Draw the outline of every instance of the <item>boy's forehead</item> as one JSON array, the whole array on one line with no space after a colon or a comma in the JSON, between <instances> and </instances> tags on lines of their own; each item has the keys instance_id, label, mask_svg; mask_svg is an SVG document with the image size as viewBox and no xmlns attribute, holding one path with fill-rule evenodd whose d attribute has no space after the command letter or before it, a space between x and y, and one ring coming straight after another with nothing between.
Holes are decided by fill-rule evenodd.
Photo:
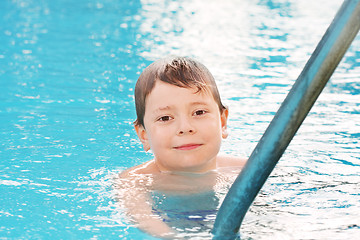
<instances>
[{"instance_id":1,"label":"boy's forehead","mask_svg":"<svg viewBox=\"0 0 360 240\"><path fill-rule=\"evenodd\" d=\"M213 92L211 90L212 88L210 84L202 84L188 83L188 85L185 84L180 82L175 82L173 83L175 84L166 82L157 79L156 81L155 79L154 85L152 89L149 94L150 94L156 89L172 89L185 90L189 90L193 92L194 94L199 93L209 93Z\"/></svg>"},{"instance_id":2,"label":"boy's forehead","mask_svg":"<svg viewBox=\"0 0 360 240\"><path fill-rule=\"evenodd\" d=\"M153 97L157 98L157 97L161 98L162 95L168 95L171 97L175 97L179 95L184 95L204 97L213 97L213 95L208 86L204 87L201 88L194 85L195 86L179 86L171 84L158 80L157 80L153 88L149 93L146 98ZM176 94L177 95L173 95L171 94ZM162 99L165 100L167 99Z\"/></svg>"},{"instance_id":3,"label":"boy's forehead","mask_svg":"<svg viewBox=\"0 0 360 240\"><path fill-rule=\"evenodd\" d=\"M165 109L169 107L173 103L183 103L188 102L194 105L207 104L214 101L211 91L207 91L203 89L198 89L195 87L181 87L173 85L167 83L163 83L159 82L161 83L156 84L152 91L151 91L147 97L146 102L147 107L155 108L160 109ZM149 106L154 104L158 106Z\"/></svg>"}]
</instances>

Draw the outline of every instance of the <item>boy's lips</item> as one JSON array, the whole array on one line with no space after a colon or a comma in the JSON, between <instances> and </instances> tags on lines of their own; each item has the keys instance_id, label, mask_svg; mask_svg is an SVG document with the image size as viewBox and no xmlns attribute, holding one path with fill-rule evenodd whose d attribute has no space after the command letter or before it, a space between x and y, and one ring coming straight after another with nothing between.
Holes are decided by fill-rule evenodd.
<instances>
[{"instance_id":1,"label":"boy's lips","mask_svg":"<svg viewBox=\"0 0 360 240\"><path fill-rule=\"evenodd\" d=\"M173 147L177 150L192 150L197 148L201 146L203 144L196 144L192 143L190 144L186 144L175 147Z\"/></svg>"}]
</instances>

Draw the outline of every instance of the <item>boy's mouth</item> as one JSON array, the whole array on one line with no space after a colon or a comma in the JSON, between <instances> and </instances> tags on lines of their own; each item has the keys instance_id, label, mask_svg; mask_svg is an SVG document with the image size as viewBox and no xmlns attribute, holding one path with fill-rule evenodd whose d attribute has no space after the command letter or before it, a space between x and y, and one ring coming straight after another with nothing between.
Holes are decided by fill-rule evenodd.
<instances>
[{"instance_id":1,"label":"boy's mouth","mask_svg":"<svg viewBox=\"0 0 360 240\"><path fill-rule=\"evenodd\" d=\"M192 150L197 148L201 146L203 144L183 144L185 145L181 145L173 148L177 149L175 150Z\"/></svg>"}]
</instances>

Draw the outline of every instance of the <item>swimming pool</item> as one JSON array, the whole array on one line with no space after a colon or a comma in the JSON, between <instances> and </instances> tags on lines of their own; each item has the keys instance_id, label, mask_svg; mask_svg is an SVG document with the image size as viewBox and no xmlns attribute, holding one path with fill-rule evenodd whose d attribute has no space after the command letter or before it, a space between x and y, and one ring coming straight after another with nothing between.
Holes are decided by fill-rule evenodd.
<instances>
[{"instance_id":1,"label":"swimming pool","mask_svg":"<svg viewBox=\"0 0 360 240\"><path fill-rule=\"evenodd\" d=\"M171 54L187 55L197 58L207 66L216 77L223 100L230 108L230 137L223 143L222 152L248 156L255 146L338 9L342 1L236 1L226 2L208 1L206 5L201 1L98 1L48 1L14 0L0 2L0 157L1 161L0 180L0 238L17 239L106 239L110 238L131 239L153 239L148 235L141 232L125 219L111 195L111 175L150 159L152 155L143 153L132 126L135 115L133 103L133 87L140 71L153 60ZM360 37L358 36L257 198L242 224L242 239L353 239L360 234L360 144Z\"/></svg>"}]
</instances>

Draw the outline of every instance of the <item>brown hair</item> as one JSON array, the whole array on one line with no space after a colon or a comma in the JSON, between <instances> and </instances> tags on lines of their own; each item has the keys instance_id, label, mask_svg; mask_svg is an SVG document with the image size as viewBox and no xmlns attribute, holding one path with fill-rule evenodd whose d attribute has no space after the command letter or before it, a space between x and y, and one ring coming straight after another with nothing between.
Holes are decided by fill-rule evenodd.
<instances>
[{"instance_id":1,"label":"brown hair","mask_svg":"<svg viewBox=\"0 0 360 240\"><path fill-rule=\"evenodd\" d=\"M187 57L170 57L158 60L149 65L141 74L138 79L135 88L135 101L137 118L134 124L144 126L144 121L146 98L151 92L155 85L155 81L162 81L179 87L190 88L197 88L198 92L203 91L210 91L218 105L221 113L226 107L222 104L218 90L214 78L207 68L204 65L197 61Z\"/></svg>"}]
</instances>

